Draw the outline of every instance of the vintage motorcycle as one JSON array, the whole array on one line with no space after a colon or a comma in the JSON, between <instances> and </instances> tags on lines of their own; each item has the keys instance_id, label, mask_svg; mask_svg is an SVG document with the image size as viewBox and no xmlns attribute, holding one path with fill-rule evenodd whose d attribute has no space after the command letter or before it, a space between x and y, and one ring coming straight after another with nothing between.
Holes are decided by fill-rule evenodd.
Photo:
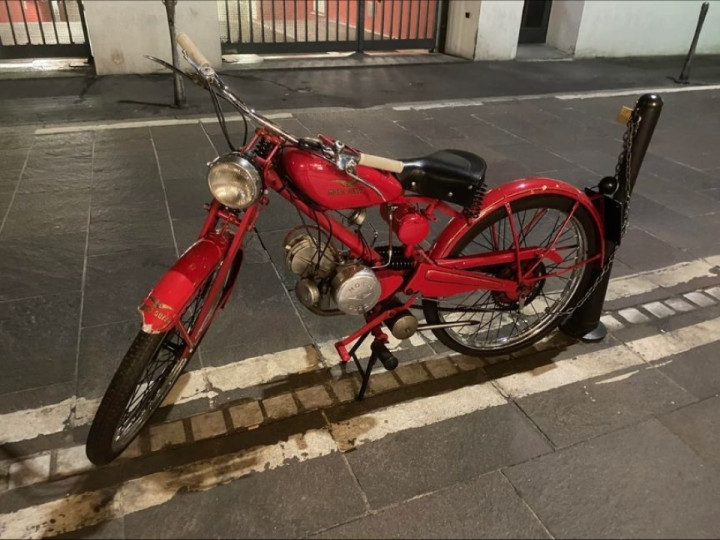
<instances>
[{"instance_id":1,"label":"vintage motorcycle","mask_svg":"<svg viewBox=\"0 0 720 540\"><path fill-rule=\"evenodd\" d=\"M334 344L342 361L355 360L364 378L358 398L362 398L377 359L390 371L398 362L388 347L386 329L398 339L407 339L418 331L431 330L443 344L464 354L478 356L502 355L527 347L553 331L594 284L593 273L603 266L605 248L603 218L591 194L549 177L521 178L488 190L485 184L486 163L481 157L465 151L443 150L420 158L396 160L363 153L327 136L297 138L247 106L225 84L185 33L176 38L194 72L186 74L161 60L153 59L187 76L209 92L230 151L209 163L207 181L213 198L197 241L187 249L152 289L139 308L143 323L106 391L90 429L86 449L89 460L98 465L112 461L131 443L174 385L219 310L228 302L243 260L243 241L268 203L268 190L274 190L312 222L292 230L285 239L285 263L298 278L295 292L300 302L317 315L349 314L364 318L362 328ZM220 97L257 127L250 141L237 150L228 137ZM386 244L368 240L362 227L367 207L378 207L390 233ZM371 355L364 369L358 362L357 348L368 335L372 335ZM448 222L431 243L427 242L430 226L443 213ZM421 309L425 319L422 325L411 309Z\"/></svg>"}]
</instances>

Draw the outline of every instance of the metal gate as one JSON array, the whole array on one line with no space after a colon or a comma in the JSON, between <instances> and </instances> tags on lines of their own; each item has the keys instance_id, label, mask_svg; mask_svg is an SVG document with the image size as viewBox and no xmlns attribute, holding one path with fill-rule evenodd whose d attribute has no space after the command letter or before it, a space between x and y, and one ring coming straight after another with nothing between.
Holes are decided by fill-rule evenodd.
<instances>
[{"instance_id":1,"label":"metal gate","mask_svg":"<svg viewBox=\"0 0 720 540\"><path fill-rule=\"evenodd\" d=\"M437 40L442 0L218 0L218 8L223 54L260 53L258 54L407 49L435 49Z\"/></svg>"},{"instance_id":2,"label":"metal gate","mask_svg":"<svg viewBox=\"0 0 720 540\"><path fill-rule=\"evenodd\" d=\"M0 0L0 58L90 57L90 50L83 10L80 0Z\"/></svg>"}]
</instances>

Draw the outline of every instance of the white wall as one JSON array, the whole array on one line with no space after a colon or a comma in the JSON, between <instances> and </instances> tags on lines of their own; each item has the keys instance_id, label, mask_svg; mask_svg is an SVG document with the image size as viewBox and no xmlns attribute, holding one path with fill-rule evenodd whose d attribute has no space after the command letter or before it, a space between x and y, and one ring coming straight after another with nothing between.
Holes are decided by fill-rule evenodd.
<instances>
[{"instance_id":1,"label":"white wall","mask_svg":"<svg viewBox=\"0 0 720 540\"><path fill-rule=\"evenodd\" d=\"M170 39L165 7L161 0L94 0L84 3L90 43L98 75L166 71L156 64L146 59L144 54L171 61ZM187 33L204 53L211 63L218 68L221 64L221 54L216 2L203 0L179 0L176 6L176 29Z\"/></svg>"},{"instance_id":2,"label":"white wall","mask_svg":"<svg viewBox=\"0 0 720 540\"><path fill-rule=\"evenodd\" d=\"M500 60L511 59L515 57L522 12L524 4L523 0L452 0L449 5L447 37L445 47L446 53L474 60Z\"/></svg>"},{"instance_id":3,"label":"white wall","mask_svg":"<svg viewBox=\"0 0 720 540\"><path fill-rule=\"evenodd\" d=\"M477 41L474 60L505 60L514 59L516 55L524 1L520 0L480 0L480 13Z\"/></svg>"},{"instance_id":4,"label":"white wall","mask_svg":"<svg viewBox=\"0 0 720 540\"><path fill-rule=\"evenodd\" d=\"M554 0L552 4L546 41L548 45L568 53L574 53L582 20L585 4L585 0Z\"/></svg>"},{"instance_id":5,"label":"white wall","mask_svg":"<svg viewBox=\"0 0 720 540\"><path fill-rule=\"evenodd\" d=\"M670 55L685 54L689 48L697 22L702 0L585 0L575 51L577 57L607 56L611 57L634 56ZM697 47L697 54L720 53L720 0L712 0Z\"/></svg>"},{"instance_id":6,"label":"white wall","mask_svg":"<svg viewBox=\"0 0 720 540\"><path fill-rule=\"evenodd\" d=\"M471 59L475 59L475 51L477 42L478 24L480 13L480 6L481 2L474 0L454 0L449 3L447 35L445 46L445 53L464 58Z\"/></svg>"}]
</instances>

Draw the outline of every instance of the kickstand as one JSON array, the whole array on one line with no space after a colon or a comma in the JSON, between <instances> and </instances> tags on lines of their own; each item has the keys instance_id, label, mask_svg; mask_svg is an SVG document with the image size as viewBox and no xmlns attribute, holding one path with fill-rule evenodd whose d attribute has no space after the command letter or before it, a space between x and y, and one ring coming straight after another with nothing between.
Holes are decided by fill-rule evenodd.
<instances>
[{"instance_id":1,"label":"kickstand","mask_svg":"<svg viewBox=\"0 0 720 540\"><path fill-rule=\"evenodd\" d=\"M356 397L356 401L362 401L367 390L371 374L378 359L388 371L397 368L398 361L386 347L387 337L376 337L371 346L371 355L365 368L362 367L356 353L358 349L367 337L373 331L368 331L360 337L352 348L349 353L362 376L362 382L361 387Z\"/></svg>"}]
</instances>

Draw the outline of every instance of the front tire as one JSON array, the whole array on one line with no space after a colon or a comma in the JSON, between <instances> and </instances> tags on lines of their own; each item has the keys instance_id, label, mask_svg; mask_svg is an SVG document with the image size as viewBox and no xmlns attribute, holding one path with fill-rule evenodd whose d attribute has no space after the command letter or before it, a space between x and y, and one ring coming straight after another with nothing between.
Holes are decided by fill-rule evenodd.
<instances>
[{"instance_id":1,"label":"front tire","mask_svg":"<svg viewBox=\"0 0 720 540\"><path fill-rule=\"evenodd\" d=\"M91 426L86 443L86 453L89 460L96 465L108 464L121 454L131 443L161 404L179 378L195 350L190 350L176 327L164 333L152 334L140 331L135 338L112 379L102 399ZM213 272L191 300L179 319L189 335L198 322L199 315L208 298L217 272Z\"/></svg>"}]
</instances>

